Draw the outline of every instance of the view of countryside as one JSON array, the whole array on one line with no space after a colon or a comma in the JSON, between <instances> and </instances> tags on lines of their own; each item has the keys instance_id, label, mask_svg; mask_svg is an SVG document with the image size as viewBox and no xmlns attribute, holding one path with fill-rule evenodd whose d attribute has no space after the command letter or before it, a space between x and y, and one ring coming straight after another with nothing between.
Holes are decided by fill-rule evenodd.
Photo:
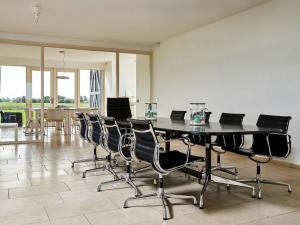
<instances>
[{"instance_id":1,"label":"view of countryside","mask_svg":"<svg viewBox=\"0 0 300 225\"><path fill-rule=\"evenodd\" d=\"M26 83L26 67L18 66L0 66L0 110L4 112L21 112L23 124L26 124L26 117L25 113L26 103L26 96L31 97L32 101L32 108L39 108L41 105L41 80L40 71L32 70L32 84ZM58 72L58 76L64 75L68 77L68 79L57 79L57 105L64 107L74 107L74 98L75 94L74 89L74 73L70 72ZM89 107L89 70L80 70L80 100L79 107ZM51 106L50 87L50 72L45 70L44 77L44 104L46 108Z\"/></svg>"}]
</instances>

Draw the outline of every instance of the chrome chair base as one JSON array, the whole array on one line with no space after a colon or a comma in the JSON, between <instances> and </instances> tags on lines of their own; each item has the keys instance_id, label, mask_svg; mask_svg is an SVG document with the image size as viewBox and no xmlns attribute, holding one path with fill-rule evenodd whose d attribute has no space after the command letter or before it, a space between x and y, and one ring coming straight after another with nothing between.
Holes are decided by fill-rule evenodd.
<instances>
[{"instance_id":1,"label":"chrome chair base","mask_svg":"<svg viewBox=\"0 0 300 225\"><path fill-rule=\"evenodd\" d=\"M236 167L232 166L223 166L219 163L218 162L216 166L212 166L211 172L212 170L212 172L215 171L219 171L223 172L236 176L236 179L238 179L238 171ZM234 170L234 172L232 171L230 170Z\"/></svg>"},{"instance_id":2,"label":"chrome chair base","mask_svg":"<svg viewBox=\"0 0 300 225\"><path fill-rule=\"evenodd\" d=\"M90 162L94 162L95 164L95 168L89 169L84 171L82 177L84 178L86 177L86 173L98 170L105 169L105 167L103 166L97 167L96 164L97 161L104 161L108 160L106 158L102 158L94 157L95 158L90 158L86 159L78 160L72 162L72 166L70 167L74 168L76 162L77 163Z\"/></svg>"},{"instance_id":3,"label":"chrome chair base","mask_svg":"<svg viewBox=\"0 0 300 225\"><path fill-rule=\"evenodd\" d=\"M106 181L107 182L102 182L102 183L98 185L97 190L97 192L101 192L102 190L102 186L104 185L108 185L120 182L125 182L131 187L135 190L135 196L140 196L142 194L135 184L133 182L133 178L131 178L131 177L127 172L125 175L121 175L120 179L119 177L115 177L114 180Z\"/></svg>"},{"instance_id":4,"label":"chrome chair base","mask_svg":"<svg viewBox=\"0 0 300 225\"><path fill-rule=\"evenodd\" d=\"M194 205L197 205L197 201L195 197L194 196L182 195L173 194L165 193L163 185L163 180L160 174L159 179L159 189L158 187L157 193L154 193L136 196L134 197L127 198L124 203L123 208L129 208L128 203L129 201L136 200L151 199L158 198L160 201L163 207L163 220L167 220L168 219L167 214L167 205L168 205L166 200L169 198L180 199L188 199L192 200Z\"/></svg>"},{"instance_id":5,"label":"chrome chair base","mask_svg":"<svg viewBox=\"0 0 300 225\"><path fill-rule=\"evenodd\" d=\"M114 179L109 181L103 182L102 183L98 185L97 190L99 193L102 189L102 186L120 182L125 182L131 187L135 190L135 196L139 196L142 195L142 194L133 181L140 179L155 179L151 177L132 177L131 174L131 169L132 171L130 164L129 165L127 161L127 171L124 175L123 173L120 178L116 175L115 174Z\"/></svg>"},{"instance_id":6,"label":"chrome chair base","mask_svg":"<svg viewBox=\"0 0 300 225\"><path fill-rule=\"evenodd\" d=\"M239 180L232 180L217 176L213 175L211 175L211 180L210 182L218 183L222 184L226 184L229 189L230 185L247 188L251 189L251 194L252 198L256 198L255 187L248 185L238 181ZM199 206L202 210L204 207L204 194L209 183L209 181L206 177L204 182L202 190L200 194L199 202Z\"/></svg>"},{"instance_id":7,"label":"chrome chair base","mask_svg":"<svg viewBox=\"0 0 300 225\"><path fill-rule=\"evenodd\" d=\"M262 199L261 183L262 184L269 184L274 185L287 186L288 188L288 192L292 192L292 189L290 184L282 182L277 182L269 180L264 179L263 180L259 174L256 178L246 179L241 179L236 181L241 182L250 183L254 183L258 184L256 186L258 190L257 194L258 199Z\"/></svg>"}]
</instances>

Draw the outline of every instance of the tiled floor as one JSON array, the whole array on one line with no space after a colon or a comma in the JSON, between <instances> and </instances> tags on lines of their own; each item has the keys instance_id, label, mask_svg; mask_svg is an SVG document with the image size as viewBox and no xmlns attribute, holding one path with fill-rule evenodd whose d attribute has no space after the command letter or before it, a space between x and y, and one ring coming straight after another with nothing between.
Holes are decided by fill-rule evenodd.
<instances>
[{"instance_id":1,"label":"tiled floor","mask_svg":"<svg viewBox=\"0 0 300 225\"><path fill-rule=\"evenodd\" d=\"M175 200L171 200L172 206L168 209L172 219L162 222L162 211L156 200L132 202L136 207L125 209L121 208L125 199L133 195L133 191L125 184L106 186L100 194L95 190L100 182L112 179L111 175L105 172L90 173L84 180L81 176L82 171L93 166L87 163L80 164L71 169L71 161L91 156L91 145L83 142L76 137L68 138L55 133L49 136L44 146L36 145L21 145L15 150L14 146L0 146L0 225L7 225L30 224L51 225L84 225L97 224L101 225L130 224L156 225L164 223L168 224L211 225L220 224L225 225L242 224L253 225L300 224L300 170L285 167L273 164L263 165L262 172L265 177L292 183L293 193L288 193L285 187L264 185L263 190L263 200L252 199L250 191L246 189L231 187L228 191L225 186L213 184L209 186L205 200L206 208L202 210L188 202ZM166 180L166 192L192 194L198 198L202 185L180 173L173 173ZM224 164L236 165L239 170L239 177L245 177L254 176L256 165L245 157L227 153L222 158ZM155 187L152 181L137 182L143 194L155 191ZM193 153L198 154L204 154L202 147L193 147ZM103 153L103 150L99 149L99 153ZM145 207L145 203L152 206Z\"/></svg>"}]
</instances>

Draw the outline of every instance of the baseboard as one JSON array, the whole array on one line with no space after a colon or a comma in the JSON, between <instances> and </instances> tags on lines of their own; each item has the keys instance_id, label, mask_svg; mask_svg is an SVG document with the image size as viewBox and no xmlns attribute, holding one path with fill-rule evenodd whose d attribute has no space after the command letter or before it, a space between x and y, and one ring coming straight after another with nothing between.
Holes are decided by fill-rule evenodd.
<instances>
[{"instance_id":1,"label":"baseboard","mask_svg":"<svg viewBox=\"0 0 300 225\"><path fill-rule=\"evenodd\" d=\"M300 169L300 165L286 161L275 159L270 162L275 164L284 166L292 168Z\"/></svg>"}]
</instances>

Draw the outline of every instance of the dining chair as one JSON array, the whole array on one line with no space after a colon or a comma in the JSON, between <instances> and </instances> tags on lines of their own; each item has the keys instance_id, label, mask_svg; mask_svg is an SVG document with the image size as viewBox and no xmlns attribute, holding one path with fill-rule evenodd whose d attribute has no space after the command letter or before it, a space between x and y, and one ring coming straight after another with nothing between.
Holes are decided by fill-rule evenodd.
<instances>
[{"instance_id":1,"label":"dining chair","mask_svg":"<svg viewBox=\"0 0 300 225\"><path fill-rule=\"evenodd\" d=\"M244 137L241 135L218 135L215 140L212 144L212 150L217 153L217 162L216 166L212 166L212 171L220 171L233 175L237 177L238 171L236 167L234 166L223 166L221 163L221 154L225 154L227 150L230 150L238 148L242 146L244 142ZM243 119L245 115L246 114L228 113L222 113L220 117L219 122L221 126L228 125L242 125ZM234 172L230 171L233 170Z\"/></svg>"},{"instance_id":2,"label":"dining chair","mask_svg":"<svg viewBox=\"0 0 300 225\"><path fill-rule=\"evenodd\" d=\"M46 110L45 111L44 119L45 121L45 127L47 131L47 135L48 133L49 123L57 123L55 124L61 127L61 130L63 130L64 124L64 120L65 118L64 113L64 109L62 108L51 108Z\"/></svg>"},{"instance_id":3,"label":"dining chair","mask_svg":"<svg viewBox=\"0 0 300 225\"><path fill-rule=\"evenodd\" d=\"M292 191L291 185L287 183L268 180L262 178L261 173L261 164L267 163L274 159L282 158L283 159L287 158L291 152L291 135L287 134L289 125L291 118L290 116L285 116L267 115L261 114L258 118L256 125L259 127L276 129L279 130L268 134L257 134L253 135L253 142L251 148L242 148L242 147L234 149L234 152L247 156L256 163L256 174L255 178L247 179L241 179L236 181L243 182L251 182L256 183L258 191L258 198L261 199L262 197L261 184L279 185L288 187L288 192Z\"/></svg>"},{"instance_id":4,"label":"dining chair","mask_svg":"<svg viewBox=\"0 0 300 225\"><path fill-rule=\"evenodd\" d=\"M158 174L159 178L157 192L149 194L144 194L139 196L127 198L124 203L124 209L129 207L128 203L133 200L137 200L153 198L158 198L163 206L163 218L164 220L168 219L166 206L168 198L177 198L181 199L192 200L194 204L197 204L197 200L194 196L171 194L165 192L164 185L164 177L170 173L177 171L185 167L189 163L193 161L200 160L201 157L194 156L190 154L191 148L190 144L189 139L185 138L188 145L186 146L185 153L181 151L176 150L172 150L167 152L161 152L159 147L167 142L173 142L174 140L165 140L159 142L153 128L151 121L141 120L136 120L132 119L130 120L134 137L133 147L132 154L135 159L149 163L152 165L154 171ZM179 139L174 139L177 140L183 140L184 138Z\"/></svg>"},{"instance_id":5,"label":"dining chair","mask_svg":"<svg viewBox=\"0 0 300 225\"><path fill-rule=\"evenodd\" d=\"M121 157L126 163L126 170L125 174L121 174L121 176L114 176L114 179L99 184L97 190L98 192L102 191L102 186L109 185L120 182L124 182L134 189L135 193L135 196L141 195L140 191L134 183L133 181L137 179L154 179L152 178L136 177L132 177L132 168L131 166L133 159L131 155L132 143L133 136L129 129L119 126L118 122L112 117L102 117L105 131L105 146L106 150L112 154L119 153Z\"/></svg>"},{"instance_id":6,"label":"dining chair","mask_svg":"<svg viewBox=\"0 0 300 225\"><path fill-rule=\"evenodd\" d=\"M90 131L88 122L84 114L84 113L77 112L76 115L78 119L80 126L80 137L84 140L88 142L93 144L93 154L92 158L83 159L74 161L72 163L72 168L74 168L74 165L77 163L90 162L94 162L95 167L91 169L88 169L84 171L82 177L85 178L87 173L89 172L96 171L100 169L104 169L104 166L97 167L97 162L100 161L106 161L107 159L106 157L102 158L97 156L97 150L98 146L103 147L103 132L101 123L99 119L98 115L88 114L90 121L92 129L91 130L91 135L89 135L89 131Z\"/></svg>"},{"instance_id":7,"label":"dining chair","mask_svg":"<svg viewBox=\"0 0 300 225\"><path fill-rule=\"evenodd\" d=\"M132 113L131 112L129 98L125 97L119 97L115 98L107 98L107 116L109 117L113 117L117 120L125 120L132 117Z\"/></svg>"},{"instance_id":8,"label":"dining chair","mask_svg":"<svg viewBox=\"0 0 300 225\"><path fill-rule=\"evenodd\" d=\"M29 108L27 108L23 111L25 111L26 123L24 129L23 127L23 132L25 136L32 135L34 134L34 129L36 129L36 130L41 128L41 123L40 118L34 118L32 110ZM38 115L35 116L38 117Z\"/></svg>"}]
</instances>

